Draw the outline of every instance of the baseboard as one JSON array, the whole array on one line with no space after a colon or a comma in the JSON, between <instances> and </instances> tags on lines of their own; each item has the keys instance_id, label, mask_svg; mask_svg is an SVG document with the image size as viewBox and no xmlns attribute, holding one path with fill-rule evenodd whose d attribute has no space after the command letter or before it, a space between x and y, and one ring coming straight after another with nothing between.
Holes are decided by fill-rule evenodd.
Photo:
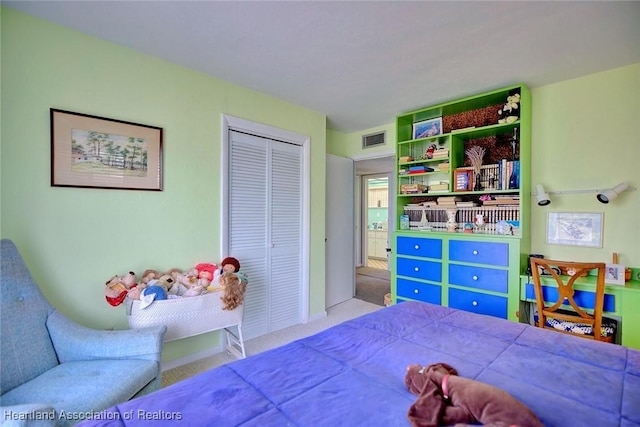
<instances>
[{"instance_id":1,"label":"baseboard","mask_svg":"<svg viewBox=\"0 0 640 427\"><path fill-rule=\"evenodd\" d=\"M327 317L327 313L326 310L319 313L313 315L309 317L307 323L310 322L322 319Z\"/></svg>"},{"instance_id":2,"label":"baseboard","mask_svg":"<svg viewBox=\"0 0 640 427\"><path fill-rule=\"evenodd\" d=\"M162 372L179 367L185 365L189 363L195 362L208 357L214 356L225 351L224 345L223 344L227 342L223 342L223 343L219 345L206 350L188 355L180 358L165 362L161 362L161 370Z\"/></svg>"}]
</instances>

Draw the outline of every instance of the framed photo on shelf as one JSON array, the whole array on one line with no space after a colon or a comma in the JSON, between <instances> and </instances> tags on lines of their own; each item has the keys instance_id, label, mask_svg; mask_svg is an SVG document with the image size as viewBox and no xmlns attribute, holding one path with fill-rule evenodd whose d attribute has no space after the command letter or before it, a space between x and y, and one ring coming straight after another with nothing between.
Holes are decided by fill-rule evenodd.
<instances>
[{"instance_id":1,"label":"framed photo on shelf","mask_svg":"<svg viewBox=\"0 0 640 427\"><path fill-rule=\"evenodd\" d=\"M51 186L138 190L162 191L162 142L163 132L162 128L73 112L60 110L51 108L50 112L51 140Z\"/></svg>"},{"instance_id":2,"label":"framed photo on shelf","mask_svg":"<svg viewBox=\"0 0 640 427\"><path fill-rule=\"evenodd\" d=\"M435 118L414 123L413 128L412 139L416 139L425 138L436 136L442 134L442 117Z\"/></svg>"},{"instance_id":3,"label":"framed photo on shelf","mask_svg":"<svg viewBox=\"0 0 640 427\"><path fill-rule=\"evenodd\" d=\"M625 286L625 269L624 265L616 264L606 264L605 273L605 283L608 284L620 285Z\"/></svg>"},{"instance_id":4,"label":"framed photo on shelf","mask_svg":"<svg viewBox=\"0 0 640 427\"><path fill-rule=\"evenodd\" d=\"M473 183L473 170L454 170L454 191L471 191Z\"/></svg>"},{"instance_id":5,"label":"framed photo on shelf","mask_svg":"<svg viewBox=\"0 0 640 427\"><path fill-rule=\"evenodd\" d=\"M549 212L548 217L546 244L564 245L597 248L602 247L603 213L567 212Z\"/></svg>"}]
</instances>

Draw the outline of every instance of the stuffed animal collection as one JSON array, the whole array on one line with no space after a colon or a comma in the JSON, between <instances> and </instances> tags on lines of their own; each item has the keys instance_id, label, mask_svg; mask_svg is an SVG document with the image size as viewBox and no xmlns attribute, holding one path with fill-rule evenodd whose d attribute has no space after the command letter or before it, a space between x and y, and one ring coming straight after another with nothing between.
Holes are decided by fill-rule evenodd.
<instances>
[{"instance_id":1,"label":"stuffed animal collection","mask_svg":"<svg viewBox=\"0 0 640 427\"><path fill-rule=\"evenodd\" d=\"M507 97L506 103L498 110L498 123L503 124L508 123L512 123L516 121L520 118L520 101L521 97L519 89L517 89L509 93Z\"/></svg>"},{"instance_id":2,"label":"stuffed animal collection","mask_svg":"<svg viewBox=\"0 0 640 427\"><path fill-rule=\"evenodd\" d=\"M244 302L244 295L248 281L246 276L240 270L240 263L236 258L228 257L221 262L219 267L211 263L200 263L190 270L184 271L174 267L165 273L154 270L145 270L139 281L133 270L123 276L114 276L106 282L104 292L107 303L113 306L117 306L123 303L126 298L141 301L140 308L145 308L157 300L162 300L187 297L194 297L210 292L223 291L221 298L225 310L232 310Z\"/></svg>"},{"instance_id":3,"label":"stuffed animal collection","mask_svg":"<svg viewBox=\"0 0 640 427\"><path fill-rule=\"evenodd\" d=\"M457 371L449 365L444 363L438 363L424 367L420 365L408 365L406 372L404 382L411 393L416 394L418 398L408 411L408 418L413 427L436 427L442 425L462 425L479 423L486 426L493 426L544 427L536 415L526 406L508 393L491 385L458 376Z\"/></svg>"}]
</instances>

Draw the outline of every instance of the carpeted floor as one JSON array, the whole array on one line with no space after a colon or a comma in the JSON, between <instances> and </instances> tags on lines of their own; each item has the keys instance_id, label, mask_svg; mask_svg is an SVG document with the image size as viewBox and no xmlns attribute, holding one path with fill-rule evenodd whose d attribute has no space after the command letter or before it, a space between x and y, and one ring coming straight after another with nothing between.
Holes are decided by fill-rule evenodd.
<instances>
[{"instance_id":1,"label":"carpeted floor","mask_svg":"<svg viewBox=\"0 0 640 427\"><path fill-rule=\"evenodd\" d=\"M245 341L245 349L248 356L262 352L285 344L304 337L309 336L350 319L378 310L380 306L365 302L354 298L341 303L327 309L327 317L304 324L297 325ZM162 372L162 388L179 381L195 375L207 370L237 360L225 351L212 356Z\"/></svg>"},{"instance_id":2,"label":"carpeted floor","mask_svg":"<svg viewBox=\"0 0 640 427\"><path fill-rule=\"evenodd\" d=\"M381 270L368 267L360 267L356 269L356 298L375 304L382 306L384 305L384 295L390 292L390 272L387 270Z\"/></svg>"}]
</instances>

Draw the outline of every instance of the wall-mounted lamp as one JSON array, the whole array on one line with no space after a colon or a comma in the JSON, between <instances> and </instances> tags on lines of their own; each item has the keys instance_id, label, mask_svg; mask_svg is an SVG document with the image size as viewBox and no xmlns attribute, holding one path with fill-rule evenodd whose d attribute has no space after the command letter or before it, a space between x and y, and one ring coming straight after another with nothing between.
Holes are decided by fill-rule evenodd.
<instances>
[{"instance_id":1,"label":"wall-mounted lamp","mask_svg":"<svg viewBox=\"0 0 640 427\"><path fill-rule=\"evenodd\" d=\"M595 189L565 190L546 192L544 188L541 184L536 184L536 192L531 195L535 195L539 206L548 206L551 202L549 195L564 194L597 193L597 200L604 204L606 204L615 199L621 192L628 191L635 191L636 187L631 187L625 183L621 183L612 188L603 190Z\"/></svg>"},{"instance_id":2,"label":"wall-mounted lamp","mask_svg":"<svg viewBox=\"0 0 640 427\"><path fill-rule=\"evenodd\" d=\"M541 184L537 184L536 187L536 192L537 190L536 196L537 202L539 206L546 206L550 204L551 203L549 195L545 192L544 188Z\"/></svg>"},{"instance_id":3,"label":"wall-mounted lamp","mask_svg":"<svg viewBox=\"0 0 640 427\"><path fill-rule=\"evenodd\" d=\"M629 187L626 183L621 183L610 189L603 190L598 192L597 198L601 203L606 204L615 199L618 195L620 193L628 189Z\"/></svg>"}]
</instances>

